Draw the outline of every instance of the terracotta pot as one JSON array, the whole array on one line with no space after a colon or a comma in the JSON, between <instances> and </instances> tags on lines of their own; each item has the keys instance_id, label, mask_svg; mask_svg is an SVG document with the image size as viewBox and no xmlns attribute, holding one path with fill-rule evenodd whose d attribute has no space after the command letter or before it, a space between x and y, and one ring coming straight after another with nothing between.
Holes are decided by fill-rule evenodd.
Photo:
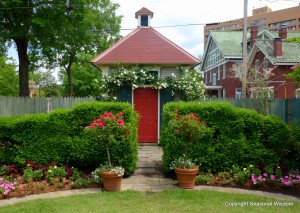
<instances>
[{"instance_id":1,"label":"terracotta pot","mask_svg":"<svg viewBox=\"0 0 300 213\"><path fill-rule=\"evenodd\" d=\"M102 172L100 173L103 183L105 192L106 191L119 191L121 190L121 186L122 176L118 176L116 173L112 172Z\"/></svg>"},{"instance_id":2,"label":"terracotta pot","mask_svg":"<svg viewBox=\"0 0 300 213\"><path fill-rule=\"evenodd\" d=\"M198 165L197 167L190 169L179 168L175 168L175 173L177 174L177 178L178 182L180 188L189 189L191 189L195 187L195 180L199 170L199 169Z\"/></svg>"}]
</instances>

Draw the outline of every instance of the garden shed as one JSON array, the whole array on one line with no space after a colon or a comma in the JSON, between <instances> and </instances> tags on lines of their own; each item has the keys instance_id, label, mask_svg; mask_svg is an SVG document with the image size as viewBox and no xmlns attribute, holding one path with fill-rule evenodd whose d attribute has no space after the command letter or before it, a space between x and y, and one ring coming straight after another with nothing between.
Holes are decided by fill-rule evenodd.
<instances>
[{"instance_id":1,"label":"garden shed","mask_svg":"<svg viewBox=\"0 0 300 213\"><path fill-rule=\"evenodd\" d=\"M101 70L102 74L110 84L111 87L115 86L119 86L118 91L114 98L120 101L130 102L140 115L138 134L138 142L159 143L159 136L162 106L167 102L172 101L174 97L171 90L163 80L167 78L177 78L180 74L180 69L188 70L199 64L199 60L162 35L151 26L151 22L154 13L144 7L135 13L135 17L138 21L138 27L126 36L109 48L90 61L92 64ZM113 88L106 89L111 92Z\"/></svg>"}]
</instances>

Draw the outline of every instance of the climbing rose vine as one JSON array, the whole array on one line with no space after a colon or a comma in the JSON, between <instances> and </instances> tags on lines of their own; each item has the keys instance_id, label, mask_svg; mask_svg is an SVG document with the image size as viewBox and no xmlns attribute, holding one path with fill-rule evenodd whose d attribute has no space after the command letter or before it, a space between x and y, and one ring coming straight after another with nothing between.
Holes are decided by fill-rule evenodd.
<instances>
[{"instance_id":1,"label":"climbing rose vine","mask_svg":"<svg viewBox=\"0 0 300 213\"><path fill-rule=\"evenodd\" d=\"M163 89L169 87L171 88L173 96L177 94L179 95L181 100L186 101L199 101L204 99L205 85L202 80L199 74L194 70L187 71L180 68L180 75L176 76L173 72L171 76L164 79L159 77L155 71L147 71L143 68L131 69L127 69L122 67L117 70L109 75L102 78L102 87L103 97L114 99L116 100L116 96L117 92L121 87L125 86L132 87L133 89L144 86L151 86L156 89Z\"/></svg>"}]
</instances>

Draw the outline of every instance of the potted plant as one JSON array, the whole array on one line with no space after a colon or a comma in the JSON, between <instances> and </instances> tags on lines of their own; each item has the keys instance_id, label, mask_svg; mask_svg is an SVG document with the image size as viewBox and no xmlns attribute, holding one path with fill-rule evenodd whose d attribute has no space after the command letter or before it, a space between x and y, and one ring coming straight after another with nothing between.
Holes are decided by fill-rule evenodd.
<instances>
[{"instance_id":1,"label":"potted plant","mask_svg":"<svg viewBox=\"0 0 300 213\"><path fill-rule=\"evenodd\" d=\"M171 169L174 169L177 176L178 183L180 188L194 188L195 184L195 180L197 175L199 171L199 167L193 160L189 159L188 152L188 147L189 143L194 142L202 138L204 134L208 131L208 129L205 122L201 122L199 118L195 113L191 113L186 115L180 115L176 109L175 113L172 113L172 117L168 124L168 126L178 138L184 141L184 151L183 156L179 157L180 158L174 160L171 164Z\"/></svg>"},{"instance_id":2,"label":"potted plant","mask_svg":"<svg viewBox=\"0 0 300 213\"><path fill-rule=\"evenodd\" d=\"M99 169L100 175L102 179L105 191L120 191L121 187L121 181L124 174L124 169L120 166L112 166L110 153L109 146L110 142L116 141L122 137L126 137L128 134L128 129L125 124L123 116L123 112L121 112L114 114L111 112L105 112L98 118L92 121L90 125L86 127L86 131L94 136L99 143L103 143L105 147L107 155L107 159L108 161L107 165L101 165Z\"/></svg>"}]
</instances>

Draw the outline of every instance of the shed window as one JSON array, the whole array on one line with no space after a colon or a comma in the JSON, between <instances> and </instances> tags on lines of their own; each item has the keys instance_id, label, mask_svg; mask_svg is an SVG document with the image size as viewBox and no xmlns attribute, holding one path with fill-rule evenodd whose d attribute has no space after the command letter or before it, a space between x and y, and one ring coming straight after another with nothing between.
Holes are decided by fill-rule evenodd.
<instances>
[{"instance_id":1,"label":"shed window","mask_svg":"<svg viewBox=\"0 0 300 213\"><path fill-rule=\"evenodd\" d=\"M141 26L148 26L148 16L146 15L142 15L141 18Z\"/></svg>"}]
</instances>

